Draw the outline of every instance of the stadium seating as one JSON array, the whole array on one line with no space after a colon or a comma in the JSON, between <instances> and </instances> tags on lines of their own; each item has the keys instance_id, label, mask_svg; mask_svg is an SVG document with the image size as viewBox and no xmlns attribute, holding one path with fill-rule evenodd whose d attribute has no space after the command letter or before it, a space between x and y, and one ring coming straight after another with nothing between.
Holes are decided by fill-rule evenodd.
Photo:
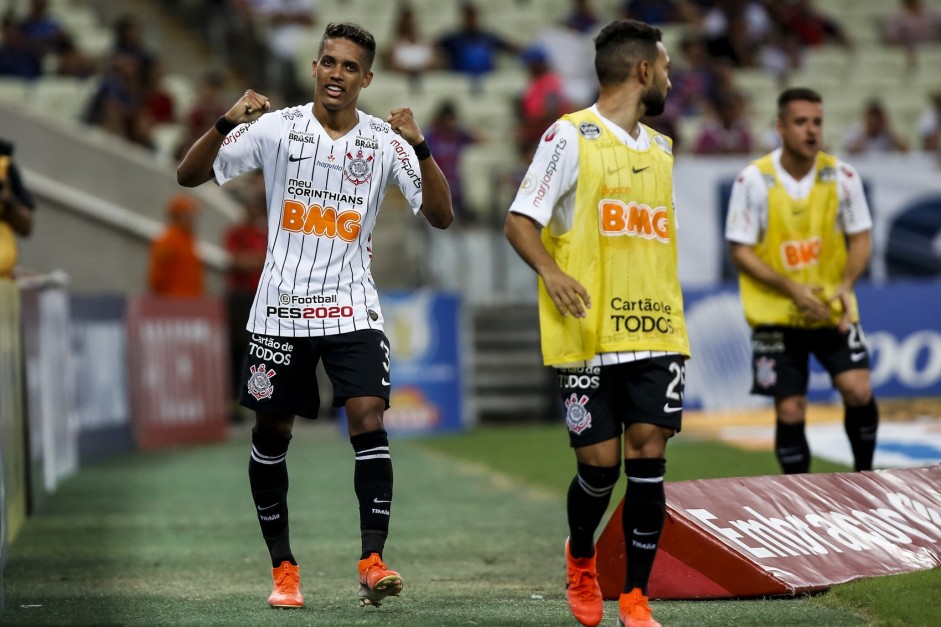
<instances>
[{"instance_id":1,"label":"stadium seating","mask_svg":"<svg viewBox=\"0 0 941 627\"><path fill-rule=\"evenodd\" d=\"M37 81L28 88L30 104L41 111L55 111L59 119L66 123L70 123L80 119L96 86L97 81L93 79L79 79L70 77L48 76Z\"/></svg>"},{"instance_id":2,"label":"stadium seating","mask_svg":"<svg viewBox=\"0 0 941 627\"><path fill-rule=\"evenodd\" d=\"M885 103L895 126L915 145L918 120L928 104L927 94L941 86L937 68L941 66L941 44L918 49L915 66L902 50L881 44L880 25L898 9L896 2L857 2L853 0L817 0L817 8L841 22L854 44L852 50L830 44L806 50L801 68L787 76L786 85L805 85L818 89L824 95L827 117L824 136L830 148L838 147L846 127L859 119L865 101L877 97ZM361 96L362 108L383 118L393 106L411 106L420 124L427 124L435 108L445 99L456 100L462 119L488 140L489 146L473 148L462 170L479 183L494 166L513 160L514 101L528 82L524 67L512 56L502 56L497 71L485 77L478 85L472 85L466 78L442 71L428 73L419 84L412 84L407 78L377 69L375 81ZM570 0L476 0L484 25L523 45L536 40L540 31L561 19L571 8ZM398 5L392 2L371 3L367 12L363 3L346 0L321 0L318 11L323 17L298 47L295 68L302 85L311 85L311 64L326 21L352 20L361 23L375 33L380 47L390 34ZM75 81L48 76L30 86L16 80L0 79L0 100L30 103L40 110L51 110L77 120L95 81ZM88 4L79 0L51 0L50 11L73 34L83 52L103 56L111 45L111 31ZM774 100L781 86L763 69L736 70L735 81L747 96L754 129L759 134L769 129L774 117ZM455 27L459 20L460 3L431 0L412 0L423 37L434 38ZM178 112L184 112L195 98L195 68L168 67L164 85L173 95ZM157 130L158 157L164 161L181 128L173 125ZM690 30L686 25L664 25L664 41L677 59L680 39ZM622 0L593 0L592 5L602 20L619 16ZM688 147L700 123L699 117L680 119L678 133ZM474 210L485 211L491 204L485 197L489 189L471 191ZM941 11L941 0L926 0L925 4Z\"/></svg>"}]
</instances>

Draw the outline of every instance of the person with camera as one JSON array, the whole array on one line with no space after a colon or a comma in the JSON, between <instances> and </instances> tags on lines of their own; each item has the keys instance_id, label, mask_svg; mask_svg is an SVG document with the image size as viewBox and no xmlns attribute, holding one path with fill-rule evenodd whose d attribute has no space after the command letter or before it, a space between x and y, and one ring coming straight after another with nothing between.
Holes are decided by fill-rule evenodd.
<instances>
[{"instance_id":1,"label":"person with camera","mask_svg":"<svg viewBox=\"0 0 941 627\"><path fill-rule=\"evenodd\" d=\"M0 138L0 278L12 278L18 256L17 235L25 237L32 233L34 201L23 183L19 170L13 160L13 144Z\"/></svg>"}]
</instances>

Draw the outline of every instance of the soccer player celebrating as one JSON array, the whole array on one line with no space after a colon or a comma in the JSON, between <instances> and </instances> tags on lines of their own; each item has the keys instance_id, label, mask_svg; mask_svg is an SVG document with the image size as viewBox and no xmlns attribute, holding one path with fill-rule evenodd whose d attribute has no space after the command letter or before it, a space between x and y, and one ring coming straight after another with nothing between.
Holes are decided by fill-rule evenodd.
<instances>
[{"instance_id":1,"label":"soccer player celebrating","mask_svg":"<svg viewBox=\"0 0 941 627\"><path fill-rule=\"evenodd\" d=\"M420 212L433 227L447 228L454 218L447 183L431 154L409 108L394 108L385 121L356 110L360 90L370 85L376 46L373 36L357 24L328 24L313 62L314 102L271 112L268 98L249 89L190 149L176 171L179 183L190 188L212 179L221 185L245 172L262 169L265 181L269 223L267 255L247 327L252 339L245 358L240 403L256 412L248 476L261 530L272 560L274 588L267 602L273 607L302 607L299 570L289 542L287 453L295 415L316 419L320 401L314 372L321 359L334 389L334 405L345 407L355 460L354 485L359 504L362 547L359 571L361 605L378 605L386 596L400 594L403 578L384 564L382 556L388 532L393 492L393 475L388 439L382 424L390 393L390 344L383 331L383 318L371 272L371 235L386 189L395 182L415 212Z\"/></svg>"},{"instance_id":2,"label":"soccer player celebrating","mask_svg":"<svg viewBox=\"0 0 941 627\"><path fill-rule=\"evenodd\" d=\"M872 470L879 416L870 381L869 358L853 288L867 266L871 250L871 216L859 175L849 164L821 151L823 112L822 97L808 88L790 88L779 94L776 128L783 145L749 165L733 183L724 233L737 269L746 320L753 330L753 393L773 397L776 416L775 452L784 474L809 472L811 459L805 428L810 353L814 354L830 375L845 404L845 430L851 444L856 470Z\"/></svg>"},{"instance_id":3,"label":"soccer player celebrating","mask_svg":"<svg viewBox=\"0 0 941 627\"><path fill-rule=\"evenodd\" d=\"M627 483L622 519L627 555L626 580L619 600L618 625L656 627L647 598L647 586L665 516L664 474L666 442L680 429L686 360L689 352L677 266L671 140L638 121L645 115L660 115L671 85L668 76L670 62L659 29L635 20L618 20L604 27L595 39L595 66L600 85L599 100L589 108L564 116L545 132L505 221L506 236L517 252L538 274L540 323L544 363L556 367L570 440L577 462L577 473L569 488L567 502L569 537L565 545L567 599L574 617L586 626L598 625L603 617L603 600L597 577L594 536L619 475L622 450Z\"/></svg>"}]
</instances>

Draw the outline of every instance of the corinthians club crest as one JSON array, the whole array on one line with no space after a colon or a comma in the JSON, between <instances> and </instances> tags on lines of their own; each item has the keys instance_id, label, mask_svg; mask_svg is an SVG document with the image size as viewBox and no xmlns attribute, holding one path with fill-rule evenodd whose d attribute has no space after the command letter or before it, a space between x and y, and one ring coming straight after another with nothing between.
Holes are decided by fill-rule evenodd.
<instances>
[{"instance_id":1,"label":"corinthians club crest","mask_svg":"<svg viewBox=\"0 0 941 627\"><path fill-rule=\"evenodd\" d=\"M375 158L371 155L364 158L362 150L358 150L355 157L350 152L346 155L349 160L344 169L344 174L346 179L356 185L359 185L368 182L371 178L371 167L370 162Z\"/></svg>"},{"instance_id":2,"label":"corinthians club crest","mask_svg":"<svg viewBox=\"0 0 941 627\"><path fill-rule=\"evenodd\" d=\"M777 383L776 360L762 356L755 363L755 374L756 382L763 388L769 388Z\"/></svg>"},{"instance_id":3,"label":"corinthians club crest","mask_svg":"<svg viewBox=\"0 0 941 627\"><path fill-rule=\"evenodd\" d=\"M582 433L583 431L591 426L591 414L585 407L589 399L585 394L580 397L573 393L564 403L566 408L566 423L569 430L577 435Z\"/></svg>"},{"instance_id":4,"label":"corinthians club crest","mask_svg":"<svg viewBox=\"0 0 941 627\"><path fill-rule=\"evenodd\" d=\"M256 366L254 365L250 366L250 376L247 383L247 390L256 400L271 399L273 392L273 386L270 380L277 373L273 370L267 370L266 365L263 363Z\"/></svg>"}]
</instances>

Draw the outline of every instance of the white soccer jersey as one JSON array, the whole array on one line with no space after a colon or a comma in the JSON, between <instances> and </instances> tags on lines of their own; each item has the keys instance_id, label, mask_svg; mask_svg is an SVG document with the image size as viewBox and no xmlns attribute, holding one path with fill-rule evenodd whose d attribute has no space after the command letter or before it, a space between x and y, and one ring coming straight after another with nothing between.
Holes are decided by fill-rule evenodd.
<instances>
[{"instance_id":1,"label":"white soccer jersey","mask_svg":"<svg viewBox=\"0 0 941 627\"><path fill-rule=\"evenodd\" d=\"M755 245L762 239L768 223L768 184L756 164L750 164L737 177L731 191L725 229L725 240L747 245ZM860 176L852 166L837 159L837 188L839 201L838 218L838 227L848 234L855 234L872 229L871 215ZM795 179L782 168L781 161L782 149L778 148L771 153L772 161L779 181L788 195L795 199L803 199L809 195L816 181L817 171L813 169L799 181Z\"/></svg>"},{"instance_id":2,"label":"white soccer jersey","mask_svg":"<svg viewBox=\"0 0 941 627\"><path fill-rule=\"evenodd\" d=\"M216 182L221 185L243 173L261 168L264 174L268 212L268 243L266 259L246 329L250 332L292 337L322 336L384 327L377 292L371 273L371 235L383 197L392 181L398 186L416 214L422 206L421 177L414 149L382 120L358 110L359 124L343 137L333 141L313 115L312 102L305 105L267 113L255 121L235 128L224 140L213 166Z\"/></svg>"}]
</instances>

